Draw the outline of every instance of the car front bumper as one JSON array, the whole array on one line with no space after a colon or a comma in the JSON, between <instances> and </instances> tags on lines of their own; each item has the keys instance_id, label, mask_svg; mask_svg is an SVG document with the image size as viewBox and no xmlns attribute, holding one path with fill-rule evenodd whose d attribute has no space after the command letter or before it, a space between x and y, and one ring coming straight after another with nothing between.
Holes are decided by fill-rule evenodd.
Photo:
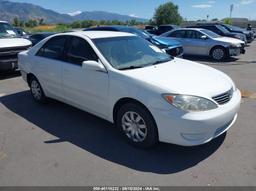
<instances>
[{"instance_id":1,"label":"car front bumper","mask_svg":"<svg viewBox=\"0 0 256 191\"><path fill-rule=\"evenodd\" d=\"M183 57L183 53L184 53L183 47L171 47L164 49L165 52L170 55L176 57L182 58Z\"/></svg>"},{"instance_id":2,"label":"car front bumper","mask_svg":"<svg viewBox=\"0 0 256 191\"><path fill-rule=\"evenodd\" d=\"M18 64L17 59L13 59L1 60L0 58L0 71L9 71L13 70L18 69Z\"/></svg>"},{"instance_id":3,"label":"car front bumper","mask_svg":"<svg viewBox=\"0 0 256 191\"><path fill-rule=\"evenodd\" d=\"M239 47L235 48L231 47L229 49L229 56L239 56L241 54L245 54L245 50L244 47Z\"/></svg>"},{"instance_id":4,"label":"car front bumper","mask_svg":"<svg viewBox=\"0 0 256 191\"><path fill-rule=\"evenodd\" d=\"M169 143L185 146L194 146L203 144L208 142L226 132L235 122L237 118L237 114L240 107L241 98L241 94L239 90L236 90L232 98L228 103L224 105L220 105L217 109L212 110L203 112L192 112L180 114L177 112L163 110L150 108L156 122L158 129L159 137L159 141Z\"/></svg>"}]
</instances>

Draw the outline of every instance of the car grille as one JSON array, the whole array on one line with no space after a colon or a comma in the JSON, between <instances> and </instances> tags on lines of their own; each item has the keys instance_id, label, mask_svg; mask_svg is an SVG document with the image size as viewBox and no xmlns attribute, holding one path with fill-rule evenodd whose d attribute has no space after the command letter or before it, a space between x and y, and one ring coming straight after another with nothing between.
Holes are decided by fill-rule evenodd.
<instances>
[{"instance_id":1,"label":"car grille","mask_svg":"<svg viewBox=\"0 0 256 191\"><path fill-rule=\"evenodd\" d=\"M227 103L232 99L233 95L233 89L230 90L222 94L212 97L212 99L218 103L219 105L223 105Z\"/></svg>"},{"instance_id":2,"label":"car grille","mask_svg":"<svg viewBox=\"0 0 256 191\"><path fill-rule=\"evenodd\" d=\"M3 60L13 59L17 59L17 57L18 53L19 53L30 48L30 46L22 46L24 47L20 47L4 48L0 49L0 59Z\"/></svg>"},{"instance_id":3,"label":"car grille","mask_svg":"<svg viewBox=\"0 0 256 191\"><path fill-rule=\"evenodd\" d=\"M173 56L178 57L176 56L181 56L183 53L183 48L182 47L179 47L175 48L166 50L166 53Z\"/></svg>"}]
</instances>

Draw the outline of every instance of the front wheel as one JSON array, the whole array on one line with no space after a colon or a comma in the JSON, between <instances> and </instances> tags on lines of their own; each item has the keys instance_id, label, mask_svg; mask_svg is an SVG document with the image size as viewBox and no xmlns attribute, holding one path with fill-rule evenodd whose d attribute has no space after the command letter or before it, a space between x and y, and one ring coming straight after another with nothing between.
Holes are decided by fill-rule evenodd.
<instances>
[{"instance_id":1,"label":"front wheel","mask_svg":"<svg viewBox=\"0 0 256 191\"><path fill-rule=\"evenodd\" d=\"M212 59L214 59L216 61L221 61L227 58L227 56L226 49L222 47L216 47L212 49L211 54Z\"/></svg>"},{"instance_id":2,"label":"front wheel","mask_svg":"<svg viewBox=\"0 0 256 191\"><path fill-rule=\"evenodd\" d=\"M31 77L30 82L29 80L30 90L31 94L35 101L40 103L44 103L46 101L46 97L41 86L39 82L36 78L37 77L32 76L34 77Z\"/></svg>"},{"instance_id":3,"label":"front wheel","mask_svg":"<svg viewBox=\"0 0 256 191\"><path fill-rule=\"evenodd\" d=\"M156 125L154 120L152 116L148 110L139 104L133 103L128 103L121 107L117 114L117 125L123 137L130 143L135 146L143 148L148 148L154 146L158 141L158 133Z\"/></svg>"}]
</instances>

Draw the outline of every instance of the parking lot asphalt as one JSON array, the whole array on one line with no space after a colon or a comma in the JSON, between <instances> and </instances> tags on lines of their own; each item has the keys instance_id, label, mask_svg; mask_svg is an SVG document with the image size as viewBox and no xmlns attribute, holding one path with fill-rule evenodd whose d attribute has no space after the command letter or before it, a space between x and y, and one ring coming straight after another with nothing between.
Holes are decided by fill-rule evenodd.
<instances>
[{"instance_id":1,"label":"parking lot asphalt","mask_svg":"<svg viewBox=\"0 0 256 191\"><path fill-rule=\"evenodd\" d=\"M174 145L161 143L156 147L149 150L140 150L129 145L122 140L112 124L80 110L56 101L51 101L44 105L37 104L32 100L26 84L18 74L5 75L0 77L0 186L94 186L98 185L111 186L121 186L125 185L132 186L138 185L143 186L149 185L158 186L256 186L256 101L255 97L256 87L256 41L246 48L246 54L222 63L212 63L205 58L191 57L186 58L206 64L225 72L235 81L238 87L244 94L237 122L226 134L205 145L194 147L182 147Z\"/></svg>"}]
</instances>

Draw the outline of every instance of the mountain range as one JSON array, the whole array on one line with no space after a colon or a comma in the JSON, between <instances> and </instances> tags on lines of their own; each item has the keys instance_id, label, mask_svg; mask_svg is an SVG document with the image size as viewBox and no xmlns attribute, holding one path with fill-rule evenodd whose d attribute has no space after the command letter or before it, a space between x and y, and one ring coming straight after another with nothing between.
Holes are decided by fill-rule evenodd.
<instances>
[{"instance_id":1,"label":"mountain range","mask_svg":"<svg viewBox=\"0 0 256 191\"><path fill-rule=\"evenodd\" d=\"M80 12L80 11L73 14L62 14L52 10L41 7L40 6L28 3L23 3L13 2L5 0L0 0L0 20L2 20L12 22L15 17L20 19L26 21L30 19L39 19L43 18L46 23L70 23L79 20L117 20L122 21L135 20L144 22L146 19L134 17L126 15L122 15L120 14L101 11L93 11L89 12L89 11Z\"/></svg>"}]
</instances>

